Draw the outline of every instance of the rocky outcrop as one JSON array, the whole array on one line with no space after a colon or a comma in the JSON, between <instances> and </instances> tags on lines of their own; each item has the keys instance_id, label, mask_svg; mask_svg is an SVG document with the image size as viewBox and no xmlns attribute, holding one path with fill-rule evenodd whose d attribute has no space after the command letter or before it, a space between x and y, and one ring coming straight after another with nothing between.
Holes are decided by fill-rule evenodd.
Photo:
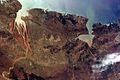
<instances>
[{"instance_id":1,"label":"rocky outcrop","mask_svg":"<svg viewBox=\"0 0 120 80\"><path fill-rule=\"evenodd\" d=\"M84 63L90 65L94 60L94 56L91 51L90 48L87 43L78 39L76 40L68 41L63 48L64 50L65 48L66 54L66 55L68 58L70 64L75 65L78 63Z\"/></svg>"},{"instance_id":2,"label":"rocky outcrop","mask_svg":"<svg viewBox=\"0 0 120 80\"><path fill-rule=\"evenodd\" d=\"M31 47L34 54L27 59L23 59L19 61L18 61L15 63L23 66L24 65L27 67L24 67L27 72L33 73L36 75L41 76L46 78L49 77L53 78L57 76L59 76L59 74L64 74L64 72L68 69L69 63L69 62L66 55L66 51L63 47L69 39L70 40L71 40L82 34L88 34L88 31L86 27L87 19L87 18L81 16L77 16L68 14L69 15L64 15L60 13L49 11L45 11L41 9L33 9L28 11L30 15L23 18L22 16L22 18L26 23L28 30L28 35L29 33ZM76 56L75 54L72 58L76 58ZM82 46L82 41L79 42L81 42L80 46ZM76 61L75 65L77 63L77 59L76 59ZM78 43L77 44L78 46Z\"/></svg>"},{"instance_id":3,"label":"rocky outcrop","mask_svg":"<svg viewBox=\"0 0 120 80\"><path fill-rule=\"evenodd\" d=\"M4 72L2 71L7 71L11 74L4 74L4 77L5 76L12 79L25 79L27 80L28 78L32 80L34 79L41 80L92 80L96 80L98 79L93 79L93 76L96 77L93 73L91 68L92 64L94 64L95 60L101 56L104 55L111 53L120 51L120 42L116 40L116 36L118 36L118 32L120 31L120 27L116 24L105 25L98 23L100 24L94 24L93 27L93 35L95 35L92 46L91 48L86 42L76 39L79 35L86 34L88 34L88 31L86 27L86 22L87 24L88 19L82 16L78 16L69 14L64 14L56 12L50 11L45 11L42 9L32 9L27 12L29 12L29 16L23 17L22 18L25 22L27 26L30 44L32 49L33 54L32 56L28 56L28 58L24 58L17 61L14 63L14 61L18 58L24 56L25 51L20 47L20 44L15 43L14 35L13 35L8 31L11 20L15 21L17 11L22 7L20 3L16 0L7 0L4 4L0 4L0 57L0 73ZM106 79L109 78L109 74L111 77L111 73L108 74ZM99 77L103 76L106 72L101 74ZM115 65L115 67L120 67L116 65ZM12 69L9 67L13 66Z\"/></svg>"},{"instance_id":4,"label":"rocky outcrop","mask_svg":"<svg viewBox=\"0 0 120 80\"><path fill-rule=\"evenodd\" d=\"M78 52L80 51L79 48L82 49L83 46L84 50L90 47L84 42L79 40L75 41L72 39L74 39L80 35L83 34L88 34L88 31L86 27L87 19L87 18L80 16L73 15L69 14L65 15L64 14L51 11L45 11L41 9L32 9L28 11L30 15L23 18L22 18L26 23L27 26L30 39L30 43L34 54L30 58L29 62L27 62L24 60L17 63L18 64L26 64L27 67L25 69L29 72L31 72L37 75L40 75L44 77L52 77L48 79L52 79L55 78L56 80L63 78L63 80L69 79L69 80L73 78L66 77L68 78L64 78L64 75L66 71L68 76L69 75L67 71L69 70L69 67L72 67L72 70L74 65L77 65L78 60L80 60L81 59L80 63L83 60L80 58L85 58L85 52L83 52L83 56L82 57L79 56L82 55L82 52ZM70 51L68 47L72 45L71 44L75 45ZM89 61L84 59L83 63ZM31 61L32 65L27 64ZM72 57L68 57L67 55L72 55ZM66 52L71 51L73 52L68 53ZM85 51L88 53L88 58L89 56L89 52ZM69 41L73 40L73 41L69 43ZM34 67L32 68L30 70L30 67ZM72 73L71 71L70 76ZM72 63L70 62L71 60L72 62ZM40 66L42 67L37 67ZM35 67L36 69L33 68ZM39 69L39 73L38 71Z\"/></svg>"},{"instance_id":5,"label":"rocky outcrop","mask_svg":"<svg viewBox=\"0 0 120 80\"><path fill-rule=\"evenodd\" d=\"M100 79L106 80L110 79L108 80L115 80L120 79L120 73L119 75L120 71L120 68L119 70L120 64L120 62L117 63L113 64L115 65L109 65L107 70L101 73L101 75Z\"/></svg>"},{"instance_id":6,"label":"rocky outcrop","mask_svg":"<svg viewBox=\"0 0 120 80\"><path fill-rule=\"evenodd\" d=\"M11 79L16 80L45 80L45 79L32 73L30 74L25 72L24 68L21 66L21 67L17 65L13 65L15 66L9 69L9 74L5 73L2 74L5 76L7 76L5 77Z\"/></svg>"},{"instance_id":7,"label":"rocky outcrop","mask_svg":"<svg viewBox=\"0 0 120 80\"><path fill-rule=\"evenodd\" d=\"M15 20L17 12L19 11L17 10L20 10L22 6L17 0L5 0L7 1L2 0L5 2L0 3L0 75L2 74L3 71L8 71L11 66L12 68L15 59L19 57L24 56L24 51L20 48L19 44L16 43L14 38L13 36L9 31L9 22L10 24L11 20ZM1 75L0 77L0 79L3 80L5 80L1 78Z\"/></svg>"},{"instance_id":8,"label":"rocky outcrop","mask_svg":"<svg viewBox=\"0 0 120 80\"><path fill-rule=\"evenodd\" d=\"M10 69L8 68L12 66L12 62L13 62L7 55L6 51L1 49L0 47L0 74L4 71L6 71Z\"/></svg>"},{"instance_id":9,"label":"rocky outcrop","mask_svg":"<svg viewBox=\"0 0 120 80\"><path fill-rule=\"evenodd\" d=\"M94 58L95 58L90 49L90 48L86 42L82 41L81 41L77 39L77 40L68 41L63 48L65 50L65 54L68 61L69 66L68 67L66 73L65 73L68 77L65 79L63 80L70 80L74 79L75 80L91 80L90 76L91 76L92 71L91 70L91 66L94 62ZM84 76L87 75L87 77Z\"/></svg>"},{"instance_id":10,"label":"rocky outcrop","mask_svg":"<svg viewBox=\"0 0 120 80\"><path fill-rule=\"evenodd\" d=\"M55 38L56 39L58 37L60 37L60 39L65 40L63 41L75 38L82 34L88 34L88 29L87 31L86 24L88 19L84 17L80 16L71 15L71 14L64 15L64 14L51 11L45 11L41 9L33 9L29 10L29 12L30 16L29 16L23 19L26 21L28 29L29 35L30 33L31 38L35 40L35 39L39 39L41 38L43 34L45 34L47 38L51 38L50 37L52 34ZM25 20L26 19L28 20Z\"/></svg>"},{"instance_id":11,"label":"rocky outcrop","mask_svg":"<svg viewBox=\"0 0 120 80\"><path fill-rule=\"evenodd\" d=\"M20 10L22 6L18 1L19 0L7 0L3 2L0 4L0 29L5 29L5 28L9 29L9 27L8 26L11 21L11 20L15 20L15 19L17 15L18 10Z\"/></svg>"},{"instance_id":12,"label":"rocky outcrop","mask_svg":"<svg viewBox=\"0 0 120 80\"><path fill-rule=\"evenodd\" d=\"M116 23L115 23L104 25L100 23L96 24L94 24L93 27L93 35L95 35L93 39L93 43L91 49L92 53L96 56L96 61L94 62L98 64L98 65L102 63L98 61L99 62L96 62L98 58L98 60L99 60L104 58L107 54L111 54L114 53L114 55L118 53L116 52L120 52L120 43L119 38L120 26ZM107 66L107 70L97 73L96 73L92 76L94 76L94 79L92 80L112 80L116 79L116 80L120 78L119 72L120 72L118 68L120 65L119 63L115 63L111 65L109 65Z\"/></svg>"},{"instance_id":13,"label":"rocky outcrop","mask_svg":"<svg viewBox=\"0 0 120 80\"><path fill-rule=\"evenodd\" d=\"M94 62L94 57L90 50L90 48L87 43L84 42L79 40L71 40L73 41L68 41L61 49L60 47L60 51L56 53L50 53L49 49L45 50L47 51L42 50L38 53L35 53L30 59L26 59L18 61L16 64L16 65L23 66L26 72L27 70L27 73L32 73L38 76L42 76L43 77L47 80L73 80L71 79L80 80L91 80L90 75L91 77L91 66ZM52 47L53 46L48 46L44 48ZM39 55L40 56L35 56L35 55ZM88 75L87 76L87 77L84 76Z\"/></svg>"},{"instance_id":14,"label":"rocky outcrop","mask_svg":"<svg viewBox=\"0 0 120 80\"><path fill-rule=\"evenodd\" d=\"M96 24L94 24L93 27L93 35L95 35L95 38L94 36L92 47L95 49L93 50L97 50L99 54L103 55L106 54L118 52L120 51L119 48L120 50L120 41L116 40L116 38L118 35L120 30L120 26L116 23L111 24L107 25L104 25L100 23Z\"/></svg>"}]
</instances>

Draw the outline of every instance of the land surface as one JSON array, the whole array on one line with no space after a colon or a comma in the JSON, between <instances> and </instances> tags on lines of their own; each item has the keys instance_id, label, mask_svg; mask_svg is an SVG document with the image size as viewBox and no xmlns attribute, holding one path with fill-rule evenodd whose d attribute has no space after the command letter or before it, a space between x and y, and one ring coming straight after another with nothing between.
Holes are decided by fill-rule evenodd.
<instances>
[{"instance_id":1,"label":"land surface","mask_svg":"<svg viewBox=\"0 0 120 80\"><path fill-rule=\"evenodd\" d=\"M84 41L80 40L76 38L83 34L87 35L89 33L87 28L86 26L88 19L87 18L82 16L78 16L71 14L64 15L64 14L52 11L45 11L42 9L35 8L28 11L30 15L22 18L25 21L28 32L29 41L32 51L33 54L24 59L21 59L17 61L15 60L25 56L26 52L19 42L16 41L15 36L9 31L10 25L11 20L15 20L17 12L21 9L22 5L16 0L8 0L5 4L1 4L0 7L0 61L0 71L1 77L0 75L1 80L4 80L3 75L2 77L3 71L5 77L15 80L19 79L19 80L23 79L28 80L28 78L32 80L35 78L38 80L119 80L120 78L120 71L119 69L120 63L117 63L113 65L110 65L110 68L103 72L95 75L92 70L92 65L95 64L97 59L101 58L107 54L115 53L120 51L120 41L115 39L118 35L120 30L120 26L116 23L115 23L108 25L104 25L100 23L94 24L93 25L93 34L94 36L91 47Z\"/></svg>"}]
</instances>

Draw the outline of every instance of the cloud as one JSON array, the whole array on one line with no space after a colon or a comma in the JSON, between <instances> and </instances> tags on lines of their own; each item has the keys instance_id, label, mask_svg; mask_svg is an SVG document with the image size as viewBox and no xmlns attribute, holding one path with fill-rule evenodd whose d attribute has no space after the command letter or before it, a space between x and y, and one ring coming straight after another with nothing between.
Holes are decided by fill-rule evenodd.
<instances>
[{"instance_id":1,"label":"cloud","mask_svg":"<svg viewBox=\"0 0 120 80\"><path fill-rule=\"evenodd\" d=\"M118 62L120 62L120 52L116 53L114 53L106 55L103 59L97 60L101 63L99 64L95 64L92 66L93 70L93 72L101 72L106 70L108 66L114 64Z\"/></svg>"}]
</instances>

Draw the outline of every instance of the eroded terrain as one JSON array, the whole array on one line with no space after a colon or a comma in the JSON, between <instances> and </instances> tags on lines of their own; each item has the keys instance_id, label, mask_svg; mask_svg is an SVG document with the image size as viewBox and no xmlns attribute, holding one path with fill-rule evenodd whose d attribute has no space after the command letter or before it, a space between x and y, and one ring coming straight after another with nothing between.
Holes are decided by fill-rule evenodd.
<instances>
[{"instance_id":1,"label":"eroded terrain","mask_svg":"<svg viewBox=\"0 0 120 80\"><path fill-rule=\"evenodd\" d=\"M120 41L115 39L118 35L120 30L120 27L117 22L109 25L104 25L100 23L94 24L93 25L93 33L94 37L93 39L92 46L90 46L84 41L80 40L75 37L77 37L84 34L89 34L88 30L86 26L88 20L86 17L69 14L65 15L61 13L50 11L46 11L42 9L35 8L28 11L29 15L21 18L25 21L28 33L29 41L28 39L33 54L28 54L27 58L25 58L18 60L20 58L25 56L26 52L25 47L18 41L17 43L16 39L17 39L21 40L21 38L16 38L16 33L16 29L11 29L12 21L14 22L16 17L17 12L21 9L22 5L16 0L8 0L8 2L2 5L1 3L0 8L0 17L1 15L0 22L0 72L2 80L4 80L3 76L4 77L9 78L15 80L21 80L23 79L28 80L32 80L35 78L38 80L119 80L120 78L119 62L114 64L115 65L109 65L109 67L107 70L97 74L93 72L92 65L100 63L96 61L103 57L107 54L115 53L119 52L120 48ZM15 34L11 32L15 32Z\"/></svg>"}]
</instances>

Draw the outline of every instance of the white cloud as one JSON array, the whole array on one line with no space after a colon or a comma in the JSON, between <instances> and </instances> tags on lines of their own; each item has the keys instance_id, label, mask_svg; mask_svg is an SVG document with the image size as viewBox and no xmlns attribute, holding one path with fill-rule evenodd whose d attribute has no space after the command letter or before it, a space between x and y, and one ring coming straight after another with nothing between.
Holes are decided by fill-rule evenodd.
<instances>
[{"instance_id":1,"label":"white cloud","mask_svg":"<svg viewBox=\"0 0 120 80\"><path fill-rule=\"evenodd\" d=\"M120 53L118 52L119 53L114 53L106 55L103 59L100 60L101 63L99 64L94 64L92 67L94 72L101 72L106 70L108 66L114 64L118 62L120 62Z\"/></svg>"}]
</instances>

